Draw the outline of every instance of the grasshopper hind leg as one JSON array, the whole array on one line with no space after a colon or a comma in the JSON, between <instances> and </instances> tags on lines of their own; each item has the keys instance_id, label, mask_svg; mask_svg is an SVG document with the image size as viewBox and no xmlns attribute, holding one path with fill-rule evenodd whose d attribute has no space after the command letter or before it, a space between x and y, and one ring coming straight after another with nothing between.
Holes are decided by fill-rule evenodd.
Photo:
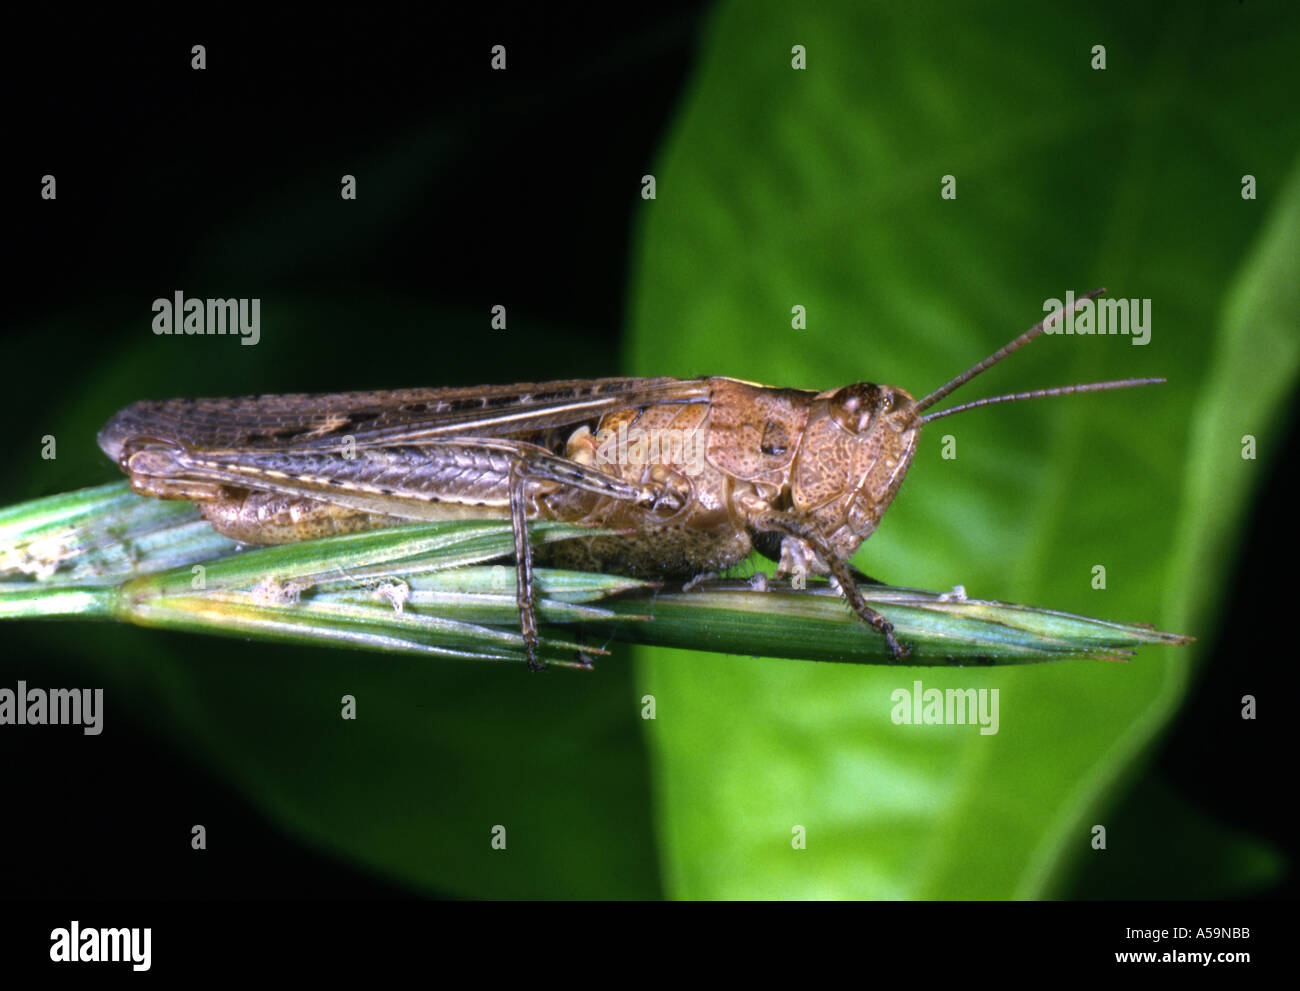
<instances>
[{"instance_id":1,"label":"grasshopper hind leg","mask_svg":"<svg viewBox=\"0 0 1300 991\"><path fill-rule=\"evenodd\" d=\"M511 471L510 484L510 506L516 562L516 598L526 659L530 672L544 670L546 666L538 657L540 638L535 609L535 595L532 552L527 528L526 479L517 469Z\"/></svg>"}]
</instances>

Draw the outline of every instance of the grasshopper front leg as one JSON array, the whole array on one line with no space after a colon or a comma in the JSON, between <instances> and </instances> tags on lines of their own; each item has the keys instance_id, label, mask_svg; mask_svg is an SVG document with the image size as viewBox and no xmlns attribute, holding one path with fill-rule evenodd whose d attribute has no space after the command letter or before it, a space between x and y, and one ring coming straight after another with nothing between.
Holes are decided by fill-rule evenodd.
<instances>
[{"instance_id":1,"label":"grasshopper front leg","mask_svg":"<svg viewBox=\"0 0 1300 991\"><path fill-rule=\"evenodd\" d=\"M873 629L884 637L895 660L902 660L910 654L910 649L896 638L892 624L881 614L872 608L861 594L856 576L861 574L846 561L840 558L815 526L788 513L774 510L769 510L757 515L752 524L759 532L774 532L797 539L815 554L826 566L844 598L856 614Z\"/></svg>"}]
</instances>

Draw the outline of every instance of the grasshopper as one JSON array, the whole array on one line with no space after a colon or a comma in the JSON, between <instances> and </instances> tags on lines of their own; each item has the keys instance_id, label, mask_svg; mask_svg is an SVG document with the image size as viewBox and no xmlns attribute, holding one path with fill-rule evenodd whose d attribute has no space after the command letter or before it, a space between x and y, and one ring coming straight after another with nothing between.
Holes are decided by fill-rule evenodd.
<instances>
[{"instance_id":1,"label":"grasshopper","mask_svg":"<svg viewBox=\"0 0 1300 991\"><path fill-rule=\"evenodd\" d=\"M867 604L858 586L870 580L847 563L891 505L914 457L922 425L935 419L985 405L1161 383L1157 377L1092 383L997 396L926 414L927 409L1064 318L1061 309L920 401L894 386L859 383L828 391L776 388L730 378L611 378L481 387L137 402L119 411L98 434L100 448L126 472L135 492L160 498L193 500L217 531L249 545L282 543L416 521L466 517L509 519L513 524L518 610L529 668L540 669L533 577L534 558L559 566L691 582L733 566L755 550L777 562L776 577L826 575L861 619L884 637L895 659L908 656L889 622ZM526 523L539 518L600 526L602 534L531 548ZM1104 292L1101 288L1076 300L1075 309ZM624 442L630 429L637 435L632 450Z\"/></svg>"}]
</instances>

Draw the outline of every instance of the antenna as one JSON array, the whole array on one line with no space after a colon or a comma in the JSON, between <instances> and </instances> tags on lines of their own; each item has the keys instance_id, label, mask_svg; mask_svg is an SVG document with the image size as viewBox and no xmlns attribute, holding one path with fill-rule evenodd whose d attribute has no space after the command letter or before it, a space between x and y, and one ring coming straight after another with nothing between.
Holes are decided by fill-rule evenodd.
<instances>
[{"instance_id":1,"label":"antenna","mask_svg":"<svg viewBox=\"0 0 1300 991\"><path fill-rule=\"evenodd\" d=\"M1090 301L1105 293L1106 289L1102 287L1076 299L1071 307L1053 312L1033 327L941 387L915 403L913 409L917 412L921 412L937 403L955 390L1030 342ZM922 417L922 423L978 407L1031 399L1134 387L1165 383L1164 378L1136 378L1043 389L980 399Z\"/></svg>"},{"instance_id":2,"label":"antenna","mask_svg":"<svg viewBox=\"0 0 1300 991\"><path fill-rule=\"evenodd\" d=\"M958 406L923 416L920 420L925 423L960 412L980 407L1024 400L1092 392L1104 391L1166 383L1166 379L1158 377L1151 378L1137 378L1042 389L981 399L962 404Z\"/></svg>"}]
</instances>

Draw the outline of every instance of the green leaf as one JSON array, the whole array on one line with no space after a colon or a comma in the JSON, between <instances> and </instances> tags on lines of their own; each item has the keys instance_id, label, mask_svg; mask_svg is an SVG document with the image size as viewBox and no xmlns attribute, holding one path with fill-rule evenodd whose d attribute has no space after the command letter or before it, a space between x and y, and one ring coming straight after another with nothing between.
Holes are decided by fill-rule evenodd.
<instances>
[{"instance_id":1,"label":"green leaf","mask_svg":"<svg viewBox=\"0 0 1300 991\"><path fill-rule=\"evenodd\" d=\"M1136 347L1128 337L1044 337L953 399L1110 378L1165 375L1167 386L968 412L929 427L898 499L855 563L890 584L967 588L973 594L1184 630L1206 642L1238 532L1296 375L1298 267L1293 109L1298 13L1274 13L1265 31L1230 5L1177 12L1103 3L1069 13L1023 4L1000 8L995 25L977 8L833 3L798 9L772 2L719 7L683 109L655 166L658 198L644 203L629 366L634 374L722 374L779 385L829 389L859 379L928 392L1041 318L1045 301L1106 284L1112 297L1152 300L1152 342ZM1186 691L1190 653L1155 648L1126 666L1076 664L957 672L863 669L643 650L639 691L656 696L658 717L644 726L654 757L660 838L669 893L678 897L995 898L1061 896L1068 868L1089 853L1089 826L1102 822ZM891 694L921 678L925 688L999 688L1001 731L983 737L967 726L897 726L890 720ZM1203 890L1235 891L1230 856ZM1241 461L1242 435L1260 437L1258 462ZM1090 69L1091 44L1107 44L1107 69ZM1244 173L1258 179L1259 200L1241 199ZM806 46L807 70L791 69L792 45ZM956 176L957 199L940 198L942 176ZM791 329L793 306L806 307L807 329ZM957 459L940 457L942 436L956 438ZM807 850L792 849L794 827L806 829ZM1093 588L1095 566L1106 567L1105 589Z\"/></svg>"}]
</instances>

